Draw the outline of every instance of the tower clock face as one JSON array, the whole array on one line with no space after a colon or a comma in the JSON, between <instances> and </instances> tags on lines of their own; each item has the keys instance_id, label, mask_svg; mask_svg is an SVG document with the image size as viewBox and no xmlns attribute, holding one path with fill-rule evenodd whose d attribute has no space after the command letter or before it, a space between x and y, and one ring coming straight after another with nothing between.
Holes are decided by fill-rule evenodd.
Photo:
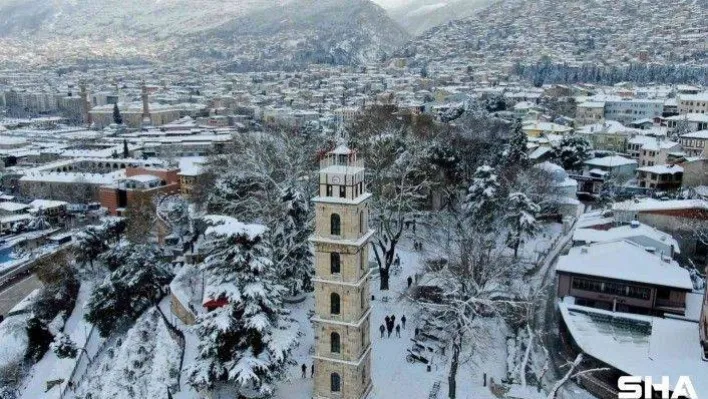
<instances>
[{"instance_id":1,"label":"tower clock face","mask_svg":"<svg viewBox=\"0 0 708 399\"><path fill-rule=\"evenodd\" d=\"M333 176L331 180L332 183L337 184L341 182L339 176Z\"/></svg>"}]
</instances>

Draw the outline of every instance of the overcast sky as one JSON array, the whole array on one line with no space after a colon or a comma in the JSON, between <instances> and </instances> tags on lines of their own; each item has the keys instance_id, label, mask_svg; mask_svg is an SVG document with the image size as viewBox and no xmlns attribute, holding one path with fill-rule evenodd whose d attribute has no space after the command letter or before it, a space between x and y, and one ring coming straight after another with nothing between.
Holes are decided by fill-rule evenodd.
<instances>
[{"instance_id":1,"label":"overcast sky","mask_svg":"<svg viewBox=\"0 0 708 399\"><path fill-rule=\"evenodd\" d=\"M399 6L412 1L413 0L371 0L374 2L385 8L391 8Z\"/></svg>"}]
</instances>

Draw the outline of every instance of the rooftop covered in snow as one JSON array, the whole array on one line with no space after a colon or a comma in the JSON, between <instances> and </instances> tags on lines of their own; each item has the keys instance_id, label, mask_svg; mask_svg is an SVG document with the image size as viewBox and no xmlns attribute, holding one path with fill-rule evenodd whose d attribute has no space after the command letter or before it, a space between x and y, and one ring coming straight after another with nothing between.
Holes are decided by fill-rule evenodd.
<instances>
[{"instance_id":1,"label":"rooftop covered in snow","mask_svg":"<svg viewBox=\"0 0 708 399\"><path fill-rule=\"evenodd\" d=\"M568 254L560 257L555 271L639 283L665 287L670 287L688 291L694 288L688 271L669 258L649 253L643 247L628 241L616 241L571 248Z\"/></svg>"}]
</instances>

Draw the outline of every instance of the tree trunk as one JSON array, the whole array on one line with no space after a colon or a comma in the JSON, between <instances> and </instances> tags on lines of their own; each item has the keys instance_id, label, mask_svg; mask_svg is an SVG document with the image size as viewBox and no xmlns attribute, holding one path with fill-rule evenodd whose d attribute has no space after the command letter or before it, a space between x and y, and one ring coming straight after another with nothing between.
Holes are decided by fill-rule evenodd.
<instances>
[{"instance_id":1,"label":"tree trunk","mask_svg":"<svg viewBox=\"0 0 708 399\"><path fill-rule=\"evenodd\" d=\"M387 268L380 268L379 273L380 271L380 290L388 290L389 288L389 276L390 278L389 269Z\"/></svg>"},{"instance_id":2,"label":"tree trunk","mask_svg":"<svg viewBox=\"0 0 708 399\"><path fill-rule=\"evenodd\" d=\"M451 362L450 369L448 377L448 395L449 399L456 399L456 375L458 370L459 364L459 357L461 349L461 344L459 334L453 339L452 351L453 350Z\"/></svg>"},{"instance_id":3,"label":"tree trunk","mask_svg":"<svg viewBox=\"0 0 708 399\"><path fill-rule=\"evenodd\" d=\"M515 259L518 258L518 250L520 245L520 241L517 241L514 246L514 257Z\"/></svg>"}]
</instances>

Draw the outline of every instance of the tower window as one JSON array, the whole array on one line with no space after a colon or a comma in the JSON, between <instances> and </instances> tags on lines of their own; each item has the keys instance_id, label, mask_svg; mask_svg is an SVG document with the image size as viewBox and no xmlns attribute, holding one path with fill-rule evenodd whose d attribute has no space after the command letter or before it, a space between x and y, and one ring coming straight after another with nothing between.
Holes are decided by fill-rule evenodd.
<instances>
[{"instance_id":1,"label":"tower window","mask_svg":"<svg viewBox=\"0 0 708 399\"><path fill-rule=\"evenodd\" d=\"M339 215L335 213L336 214L332 214L330 219L331 235L333 235L337 236L341 234L341 219Z\"/></svg>"},{"instance_id":2,"label":"tower window","mask_svg":"<svg viewBox=\"0 0 708 399\"><path fill-rule=\"evenodd\" d=\"M330 336L330 340L331 352L334 353L340 353L340 343L341 345L340 335L336 332L332 332Z\"/></svg>"},{"instance_id":3,"label":"tower window","mask_svg":"<svg viewBox=\"0 0 708 399\"><path fill-rule=\"evenodd\" d=\"M365 226L364 228L365 223L364 212L360 210L359 215L360 233L363 234L365 230Z\"/></svg>"},{"instance_id":4,"label":"tower window","mask_svg":"<svg viewBox=\"0 0 708 399\"><path fill-rule=\"evenodd\" d=\"M332 293L330 296L330 313L334 315L339 315L340 313L340 296L336 293Z\"/></svg>"},{"instance_id":5,"label":"tower window","mask_svg":"<svg viewBox=\"0 0 708 399\"><path fill-rule=\"evenodd\" d=\"M337 274L341 273L341 258L339 253L331 253L330 256L330 268L331 274Z\"/></svg>"},{"instance_id":6,"label":"tower window","mask_svg":"<svg viewBox=\"0 0 708 399\"><path fill-rule=\"evenodd\" d=\"M326 188L326 196L330 197L333 196L333 186L331 185L327 185Z\"/></svg>"},{"instance_id":7,"label":"tower window","mask_svg":"<svg viewBox=\"0 0 708 399\"><path fill-rule=\"evenodd\" d=\"M345 198L346 196L346 186L342 185L340 185L339 188L339 197L341 198Z\"/></svg>"},{"instance_id":8,"label":"tower window","mask_svg":"<svg viewBox=\"0 0 708 399\"><path fill-rule=\"evenodd\" d=\"M340 392L341 390L341 377L336 373L332 373L331 376L331 391L334 392Z\"/></svg>"}]
</instances>

